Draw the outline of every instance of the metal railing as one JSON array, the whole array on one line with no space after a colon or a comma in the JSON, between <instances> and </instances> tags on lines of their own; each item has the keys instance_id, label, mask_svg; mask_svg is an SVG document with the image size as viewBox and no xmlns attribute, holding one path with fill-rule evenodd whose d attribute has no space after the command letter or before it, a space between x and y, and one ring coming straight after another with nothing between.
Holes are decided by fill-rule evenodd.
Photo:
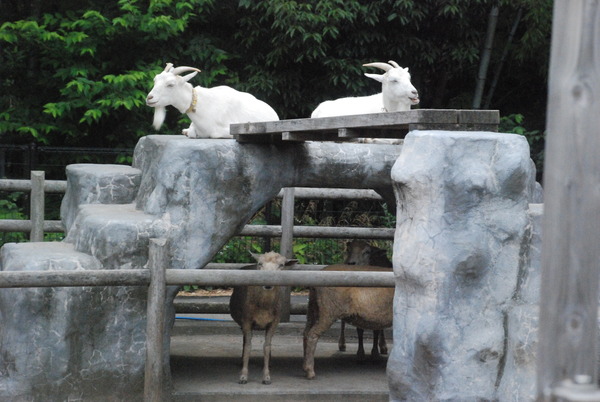
<instances>
[{"instance_id":1,"label":"metal railing","mask_svg":"<svg viewBox=\"0 0 600 402\"><path fill-rule=\"evenodd\" d=\"M253 285L268 286L272 285L291 286L341 286L364 287L395 287L393 272L366 272L332 271L318 272L288 271L239 271L205 269L197 270L165 269L169 264L166 248L166 239L150 239L148 269L114 270L39 271L18 272L14 271L0 271L0 288L60 287L101 286L148 286L146 341L146 353L144 391L144 402L159 402L169 399L166 394L165 379L163 375L163 346L166 317L166 287L172 285L197 284L203 286L218 286Z\"/></svg>"},{"instance_id":2,"label":"metal railing","mask_svg":"<svg viewBox=\"0 0 600 402\"><path fill-rule=\"evenodd\" d=\"M340 227L312 226L296 226L293 222L294 205L295 199L352 199L379 200L383 199L374 190L348 189L294 188L285 188L279 193L278 197L282 198L282 210L281 225L246 225L239 234L243 236L282 237L281 253L291 259L291 245L294 237L351 239L352 238L392 240L394 235L394 229L384 228ZM43 241L43 232L65 232L61 220L44 220L44 199L45 193L65 193L67 186L67 181L45 180L45 175L43 171L31 171L31 180L22 180L0 179L0 191L17 191L30 192L30 220L0 219L0 232L21 232L30 233L30 241Z\"/></svg>"}]
</instances>

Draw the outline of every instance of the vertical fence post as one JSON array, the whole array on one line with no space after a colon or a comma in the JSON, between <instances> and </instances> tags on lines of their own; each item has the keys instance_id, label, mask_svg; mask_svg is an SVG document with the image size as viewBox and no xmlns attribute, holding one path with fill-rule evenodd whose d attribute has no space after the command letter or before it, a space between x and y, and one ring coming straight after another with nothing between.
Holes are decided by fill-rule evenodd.
<instances>
[{"instance_id":1,"label":"vertical fence post","mask_svg":"<svg viewBox=\"0 0 600 402\"><path fill-rule=\"evenodd\" d=\"M293 187L283 188L283 194L281 216L281 221L282 233L280 245L280 253L288 259L293 258L293 237L294 215L295 191ZM283 292L280 322L290 322L291 294L291 287L287 286L283 288Z\"/></svg>"},{"instance_id":2,"label":"vertical fence post","mask_svg":"<svg viewBox=\"0 0 600 402\"><path fill-rule=\"evenodd\" d=\"M30 242L39 242L43 241L44 231L44 219L45 197L44 191L45 173L42 171L31 171L31 182L30 205L30 219L32 226L30 234Z\"/></svg>"},{"instance_id":3,"label":"vertical fence post","mask_svg":"<svg viewBox=\"0 0 600 402\"><path fill-rule=\"evenodd\" d=\"M150 272L151 279L148 291L146 342L146 359L144 393L144 402L161 402L168 399L165 394L165 381L163 369L163 354L165 319L166 285L166 275L165 271L168 264L166 245L166 239L150 239L149 250L148 268Z\"/></svg>"},{"instance_id":4,"label":"vertical fence post","mask_svg":"<svg viewBox=\"0 0 600 402\"><path fill-rule=\"evenodd\" d=\"M545 201L543 224L541 292L537 368L537 401L554 401L558 395L561 400L600 401L597 385L598 364L597 359L597 319L600 261L598 242L600 235L600 175L597 170L600 156L600 136L598 136L600 99L600 37L600 0L578 1L556 0L554 6L549 86L546 150L546 163L544 171Z\"/></svg>"}]
</instances>

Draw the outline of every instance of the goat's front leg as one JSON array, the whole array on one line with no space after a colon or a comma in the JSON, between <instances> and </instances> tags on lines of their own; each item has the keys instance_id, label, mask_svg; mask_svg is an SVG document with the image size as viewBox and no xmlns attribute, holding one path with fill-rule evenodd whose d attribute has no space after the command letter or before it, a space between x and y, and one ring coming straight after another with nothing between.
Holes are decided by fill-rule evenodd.
<instances>
[{"instance_id":1,"label":"goat's front leg","mask_svg":"<svg viewBox=\"0 0 600 402\"><path fill-rule=\"evenodd\" d=\"M278 322L274 322L266 328L265 334L265 338L263 348L264 357L263 378L263 384L267 385L271 384L270 371L271 343L274 334L278 324Z\"/></svg>"},{"instance_id":2,"label":"goat's front leg","mask_svg":"<svg viewBox=\"0 0 600 402\"><path fill-rule=\"evenodd\" d=\"M338 347L339 351L346 351L345 331L345 321L343 320L341 320L341 327L340 334L338 342Z\"/></svg>"},{"instance_id":3,"label":"goat's front leg","mask_svg":"<svg viewBox=\"0 0 600 402\"><path fill-rule=\"evenodd\" d=\"M320 317L315 323L305 334L304 340L305 344L303 369L306 373L307 379L315 379L314 361L314 357L318 340L321 334L329 329L335 320L334 318L333 320L326 318Z\"/></svg>"},{"instance_id":4,"label":"goat's front leg","mask_svg":"<svg viewBox=\"0 0 600 402\"><path fill-rule=\"evenodd\" d=\"M363 345L364 330L361 328L359 328L357 326L358 344L357 357L358 361L364 361L365 359L364 344Z\"/></svg>"},{"instance_id":5,"label":"goat's front leg","mask_svg":"<svg viewBox=\"0 0 600 402\"><path fill-rule=\"evenodd\" d=\"M378 330L374 330L373 333L373 346L371 352L371 357L374 361L375 360L380 358L378 343L378 342L380 338L383 334L382 331Z\"/></svg>"},{"instance_id":6,"label":"goat's front leg","mask_svg":"<svg viewBox=\"0 0 600 402\"><path fill-rule=\"evenodd\" d=\"M251 351L252 331L251 327L247 326L242 328L243 334L243 344L242 363L242 367L239 378L239 384L246 384L248 380L248 368Z\"/></svg>"},{"instance_id":7,"label":"goat's front leg","mask_svg":"<svg viewBox=\"0 0 600 402\"><path fill-rule=\"evenodd\" d=\"M379 349L380 353L385 355L388 354L388 350L386 340L384 334L384 330L380 330L379 333Z\"/></svg>"},{"instance_id":8,"label":"goat's front leg","mask_svg":"<svg viewBox=\"0 0 600 402\"><path fill-rule=\"evenodd\" d=\"M193 123L192 122L188 129L186 129L182 130L182 134L188 137L189 138L198 138L198 135L195 128Z\"/></svg>"}]
</instances>

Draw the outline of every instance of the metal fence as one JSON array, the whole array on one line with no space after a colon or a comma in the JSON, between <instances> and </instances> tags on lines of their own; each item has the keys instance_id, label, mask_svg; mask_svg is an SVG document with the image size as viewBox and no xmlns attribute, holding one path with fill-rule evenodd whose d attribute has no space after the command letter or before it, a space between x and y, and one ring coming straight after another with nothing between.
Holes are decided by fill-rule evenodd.
<instances>
[{"instance_id":1,"label":"metal fence","mask_svg":"<svg viewBox=\"0 0 600 402\"><path fill-rule=\"evenodd\" d=\"M165 269L168 264L165 239L150 239L148 269L118 270L56 271L0 272L0 288L51 287L108 286L148 286L146 341L146 358L144 392L144 401L159 402L169 399L166 394L165 379L163 375L163 345L166 316L166 286L195 283L203 285L241 285L328 286L377 287L394 287L394 276L392 272L355 272L341 271L335 272L271 271L267 272L238 270L239 271L205 269L199 270L189 270Z\"/></svg>"},{"instance_id":2,"label":"metal fence","mask_svg":"<svg viewBox=\"0 0 600 402\"><path fill-rule=\"evenodd\" d=\"M296 199L349 199L382 200L380 196L372 190L361 190L309 188L284 188L277 197L282 198L281 225L246 225L239 234L240 236L277 237L281 238L280 250L287 258L292 258L292 245L294 237L351 239L355 238L392 240L394 235L394 229L384 228L309 226L302 226L294 225L294 204ZM0 191L17 191L30 192L30 220L0 219L0 232L29 232L31 241L43 241L43 232L65 232L60 220L44 220L44 201L45 193L65 193L67 186L67 181L45 180L45 172L37 171L31 171L31 180L18 180L0 179ZM228 264L227 268L237 268L243 264Z\"/></svg>"}]
</instances>

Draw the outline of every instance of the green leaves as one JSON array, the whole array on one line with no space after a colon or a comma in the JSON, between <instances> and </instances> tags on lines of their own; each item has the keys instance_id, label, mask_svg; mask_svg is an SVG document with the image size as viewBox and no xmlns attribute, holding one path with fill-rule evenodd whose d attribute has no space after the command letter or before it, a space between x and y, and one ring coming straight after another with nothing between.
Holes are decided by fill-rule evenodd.
<instances>
[{"instance_id":1,"label":"green leaves","mask_svg":"<svg viewBox=\"0 0 600 402\"><path fill-rule=\"evenodd\" d=\"M368 95L380 91L380 85L364 76L366 62L394 60L410 68L414 83L421 94L421 107L464 107L464 100L472 96L487 16L494 0L459 1L409 0L316 0L308 2L289 0L152 0L148 2L125 0L114 2L90 0L84 6L71 2L43 3L40 17L10 14L0 28L0 136L16 142L42 141L58 145L134 146L139 137L150 132L152 111L144 103L154 75L162 70L166 62L197 67L203 70L193 81L203 86L228 85L250 92L274 106L281 118L307 117L318 102L343 96ZM543 72L547 57L551 0L501 0L497 39L490 67L492 71L519 7L526 11L506 62L506 75L502 75L496 91L499 109L510 103L509 114L517 110L524 114L545 89ZM180 133L184 117L170 110L165 123L166 132ZM529 89L538 80L541 90ZM514 96L514 88L520 88L518 97Z\"/></svg>"},{"instance_id":2,"label":"green leaves","mask_svg":"<svg viewBox=\"0 0 600 402\"><path fill-rule=\"evenodd\" d=\"M155 74L161 70L167 60L177 62L181 54L181 45L174 39L185 31L196 12L212 5L214 0L152 0L149 5L135 0L122 0L108 7L105 2L90 2L97 5L84 10L60 9L54 13L46 13L38 18L27 18L4 23L0 28L0 110L4 111L0 120L0 135L28 141L32 139L59 145L68 137L71 145L83 144L92 145L96 138L111 138L111 131L120 130L127 134L119 138L120 146L124 140L128 147L134 145L142 130L146 131L151 122L151 110L145 106L145 98Z\"/></svg>"}]
</instances>

